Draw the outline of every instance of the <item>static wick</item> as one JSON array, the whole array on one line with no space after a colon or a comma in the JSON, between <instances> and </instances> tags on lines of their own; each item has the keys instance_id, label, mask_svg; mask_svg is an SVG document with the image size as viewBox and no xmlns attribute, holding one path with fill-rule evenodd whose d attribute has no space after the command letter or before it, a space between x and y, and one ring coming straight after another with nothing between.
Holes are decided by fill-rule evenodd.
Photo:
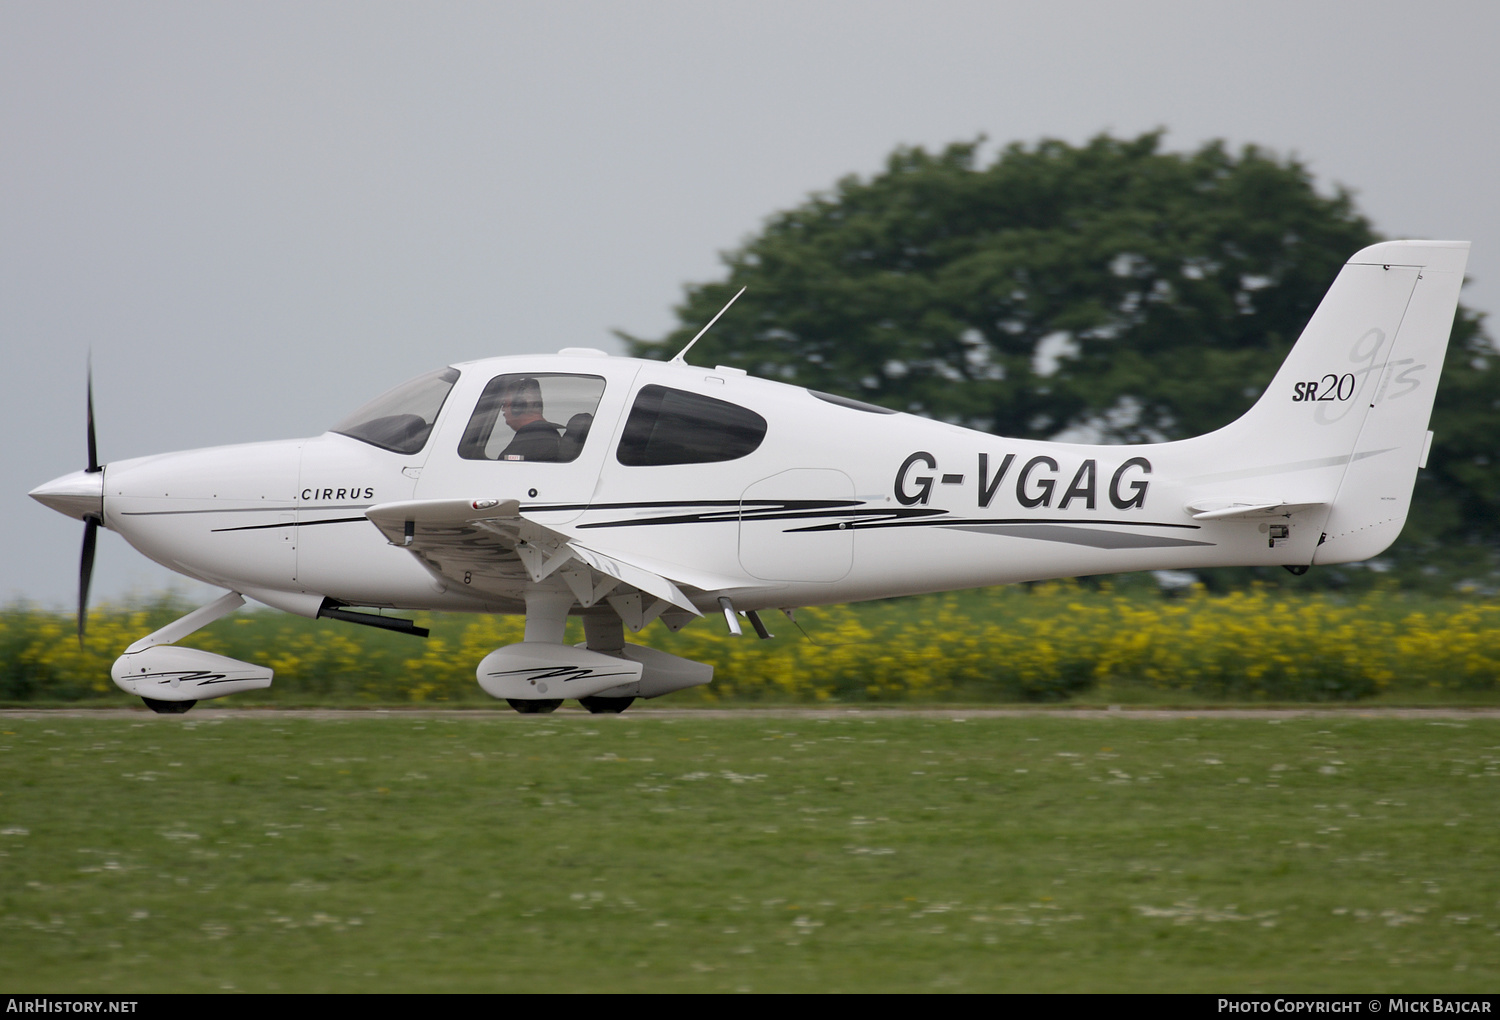
<instances>
[{"instance_id":1,"label":"static wick","mask_svg":"<svg viewBox=\"0 0 1500 1020\"><path fill-rule=\"evenodd\" d=\"M748 286L744 286L729 301L678 354L674 356L669 363L685 363L685 356L693 346L718 320L746 290Z\"/></svg>"}]
</instances>

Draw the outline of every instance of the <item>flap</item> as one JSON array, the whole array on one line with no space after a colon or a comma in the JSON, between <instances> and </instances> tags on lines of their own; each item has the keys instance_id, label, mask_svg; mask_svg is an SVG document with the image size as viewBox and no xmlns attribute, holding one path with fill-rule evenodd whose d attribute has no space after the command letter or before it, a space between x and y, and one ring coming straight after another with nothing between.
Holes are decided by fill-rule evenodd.
<instances>
[{"instance_id":1,"label":"flap","mask_svg":"<svg viewBox=\"0 0 1500 1020\"><path fill-rule=\"evenodd\" d=\"M676 578L617 554L581 543L565 532L533 522L520 513L517 500L479 499L397 501L370 507L365 514L393 544L407 549L432 571L467 588L504 594L557 573L586 608L611 593L622 594L621 586L645 593L697 616L702 614L678 586L679 582L708 591L737 586L733 579L712 578L692 571Z\"/></svg>"}]
</instances>

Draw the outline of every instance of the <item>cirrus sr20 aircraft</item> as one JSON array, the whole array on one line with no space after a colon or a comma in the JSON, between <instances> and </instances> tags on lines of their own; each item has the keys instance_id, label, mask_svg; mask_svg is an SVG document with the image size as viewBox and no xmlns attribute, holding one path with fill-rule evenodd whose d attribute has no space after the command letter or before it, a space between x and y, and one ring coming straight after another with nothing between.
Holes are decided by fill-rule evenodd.
<instances>
[{"instance_id":1,"label":"cirrus sr20 aircraft","mask_svg":"<svg viewBox=\"0 0 1500 1020\"><path fill-rule=\"evenodd\" d=\"M288 612L425 633L408 621L360 609L525 613L525 641L494 650L476 666L480 686L523 712L547 712L572 697L594 712L619 712L631 702L710 682L713 668L624 640L656 619L674 630L708 614L739 635L741 616L766 637L761 611L1076 575L1237 565L1281 565L1293 570L1375 557L1399 535L1432 437L1427 428L1469 250L1466 242L1391 241L1361 250L1345 265L1267 390L1244 416L1218 431L1183 441L1129 447L1011 440L719 368L625 359L588 349L459 363L398 386L315 438L188 451L98 465L89 400L89 467L36 488L32 497L86 523L79 606L80 636L97 526L115 531L152 560L228 593L129 646L111 667L115 683L159 712L184 712L197 701L270 686L272 670L173 643L251 600ZM567 616L582 616L586 645L564 644Z\"/></svg>"}]
</instances>

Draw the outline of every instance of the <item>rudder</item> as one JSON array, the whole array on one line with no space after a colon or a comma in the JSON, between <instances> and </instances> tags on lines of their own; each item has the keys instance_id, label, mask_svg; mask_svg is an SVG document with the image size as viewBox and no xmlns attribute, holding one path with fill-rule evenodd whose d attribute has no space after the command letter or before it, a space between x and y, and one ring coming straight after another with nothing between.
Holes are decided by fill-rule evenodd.
<instances>
[{"instance_id":1,"label":"rudder","mask_svg":"<svg viewBox=\"0 0 1500 1020\"><path fill-rule=\"evenodd\" d=\"M1373 246L1355 255L1346 270L1357 265L1372 272L1415 274L1397 331L1387 344L1354 341L1347 359L1367 358L1369 363L1354 401L1362 420L1313 561L1318 564L1360 561L1380 554L1395 540L1405 524L1417 471L1426 457L1430 417L1470 248L1467 242L1396 241Z\"/></svg>"}]
</instances>

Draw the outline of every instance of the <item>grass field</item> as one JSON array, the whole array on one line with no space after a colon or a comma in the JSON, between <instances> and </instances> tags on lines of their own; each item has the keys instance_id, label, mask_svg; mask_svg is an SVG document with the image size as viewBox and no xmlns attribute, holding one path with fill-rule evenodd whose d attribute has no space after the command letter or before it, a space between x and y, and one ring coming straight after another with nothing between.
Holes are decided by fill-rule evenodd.
<instances>
[{"instance_id":1,"label":"grass field","mask_svg":"<svg viewBox=\"0 0 1500 1020\"><path fill-rule=\"evenodd\" d=\"M227 714L203 707L188 716L0 716L0 983L9 991L1249 991L1493 991L1500 982L1500 719L1365 718L1352 711L1298 719L966 717L960 712L697 716L633 710L622 717L522 717L504 711L324 718L299 713Z\"/></svg>"}]
</instances>

